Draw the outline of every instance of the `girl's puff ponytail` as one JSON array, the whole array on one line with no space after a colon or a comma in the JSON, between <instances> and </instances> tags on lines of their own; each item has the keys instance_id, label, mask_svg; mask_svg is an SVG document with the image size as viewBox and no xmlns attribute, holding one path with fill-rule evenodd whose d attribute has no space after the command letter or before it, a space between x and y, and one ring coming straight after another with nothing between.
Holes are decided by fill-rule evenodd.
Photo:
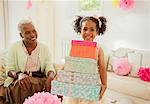
<instances>
[{"instance_id":1,"label":"girl's puff ponytail","mask_svg":"<svg viewBox=\"0 0 150 104\"><path fill-rule=\"evenodd\" d=\"M81 26L80 21L81 21L83 17L79 16L76 17L78 18L74 20L74 24L73 28L74 26L74 30L76 33L80 33L81 31Z\"/></svg>"},{"instance_id":2,"label":"girl's puff ponytail","mask_svg":"<svg viewBox=\"0 0 150 104\"><path fill-rule=\"evenodd\" d=\"M107 21L105 17L101 16L97 18L101 21L101 25L99 29L99 35L101 32L102 36L106 30L106 23Z\"/></svg>"}]
</instances>

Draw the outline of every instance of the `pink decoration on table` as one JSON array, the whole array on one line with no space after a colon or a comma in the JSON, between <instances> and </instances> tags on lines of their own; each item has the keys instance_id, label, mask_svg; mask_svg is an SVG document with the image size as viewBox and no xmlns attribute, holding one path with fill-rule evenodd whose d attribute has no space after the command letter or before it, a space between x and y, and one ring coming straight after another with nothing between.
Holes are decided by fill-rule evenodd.
<instances>
[{"instance_id":1,"label":"pink decoration on table","mask_svg":"<svg viewBox=\"0 0 150 104\"><path fill-rule=\"evenodd\" d=\"M128 62L127 58L119 58L115 60L113 64L113 69L116 74L121 75L127 75L131 70L131 66Z\"/></svg>"},{"instance_id":2,"label":"pink decoration on table","mask_svg":"<svg viewBox=\"0 0 150 104\"><path fill-rule=\"evenodd\" d=\"M150 68L140 67L137 74L140 78L141 80L145 81L150 82Z\"/></svg>"},{"instance_id":3,"label":"pink decoration on table","mask_svg":"<svg viewBox=\"0 0 150 104\"><path fill-rule=\"evenodd\" d=\"M53 95L48 92L37 92L39 93L35 93L33 96L29 97L28 98L27 100L26 98L23 104L61 104L61 103L57 96L55 95Z\"/></svg>"},{"instance_id":4,"label":"pink decoration on table","mask_svg":"<svg viewBox=\"0 0 150 104\"><path fill-rule=\"evenodd\" d=\"M125 9L123 10L127 10L133 7L134 3L134 0L120 0L120 8Z\"/></svg>"},{"instance_id":5,"label":"pink decoration on table","mask_svg":"<svg viewBox=\"0 0 150 104\"><path fill-rule=\"evenodd\" d=\"M32 1L30 0L28 0L27 5L27 9L33 8L32 7Z\"/></svg>"}]
</instances>

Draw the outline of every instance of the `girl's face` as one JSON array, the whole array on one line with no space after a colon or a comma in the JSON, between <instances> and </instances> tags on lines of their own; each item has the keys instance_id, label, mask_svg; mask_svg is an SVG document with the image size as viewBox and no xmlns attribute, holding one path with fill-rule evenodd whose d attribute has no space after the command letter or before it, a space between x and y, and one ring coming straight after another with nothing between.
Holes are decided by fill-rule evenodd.
<instances>
[{"instance_id":1,"label":"girl's face","mask_svg":"<svg viewBox=\"0 0 150 104\"><path fill-rule=\"evenodd\" d=\"M86 41L93 41L96 36L98 32L96 28L96 23L90 20L89 21L85 21L82 23L81 32L82 38Z\"/></svg>"}]
</instances>

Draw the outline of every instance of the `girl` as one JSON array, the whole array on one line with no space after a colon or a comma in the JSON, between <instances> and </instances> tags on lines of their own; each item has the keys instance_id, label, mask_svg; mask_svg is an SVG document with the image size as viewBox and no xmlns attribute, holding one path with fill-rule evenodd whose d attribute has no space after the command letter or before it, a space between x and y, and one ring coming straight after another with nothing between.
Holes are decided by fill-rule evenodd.
<instances>
[{"instance_id":1,"label":"girl","mask_svg":"<svg viewBox=\"0 0 150 104\"><path fill-rule=\"evenodd\" d=\"M106 29L106 18L102 17L100 17L96 18L91 16L92 17L84 17L78 16L76 20L74 22L74 28L75 32L80 33L80 34L82 37L84 41L92 41L90 42L94 41L95 37L101 35L103 35ZM97 60L98 72L100 77L102 89L100 94L99 96L99 100L101 100L104 93L106 89L107 85L107 75L105 67L104 58L103 51L101 47L97 47L98 51L98 56ZM95 104L95 102L93 101L75 100L73 102L77 104L77 103L84 104L93 104L93 103ZM92 71L95 72L95 70ZM87 71L88 73L88 70Z\"/></svg>"}]
</instances>

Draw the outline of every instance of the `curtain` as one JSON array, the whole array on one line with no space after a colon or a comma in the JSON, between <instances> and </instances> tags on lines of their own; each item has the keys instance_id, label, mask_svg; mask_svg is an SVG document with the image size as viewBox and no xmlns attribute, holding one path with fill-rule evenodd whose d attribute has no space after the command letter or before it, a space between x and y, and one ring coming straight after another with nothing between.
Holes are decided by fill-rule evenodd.
<instances>
[{"instance_id":1,"label":"curtain","mask_svg":"<svg viewBox=\"0 0 150 104\"><path fill-rule=\"evenodd\" d=\"M8 26L8 1L6 0L0 0L0 50L6 49L8 45L7 43L8 33L9 35Z\"/></svg>"}]
</instances>

